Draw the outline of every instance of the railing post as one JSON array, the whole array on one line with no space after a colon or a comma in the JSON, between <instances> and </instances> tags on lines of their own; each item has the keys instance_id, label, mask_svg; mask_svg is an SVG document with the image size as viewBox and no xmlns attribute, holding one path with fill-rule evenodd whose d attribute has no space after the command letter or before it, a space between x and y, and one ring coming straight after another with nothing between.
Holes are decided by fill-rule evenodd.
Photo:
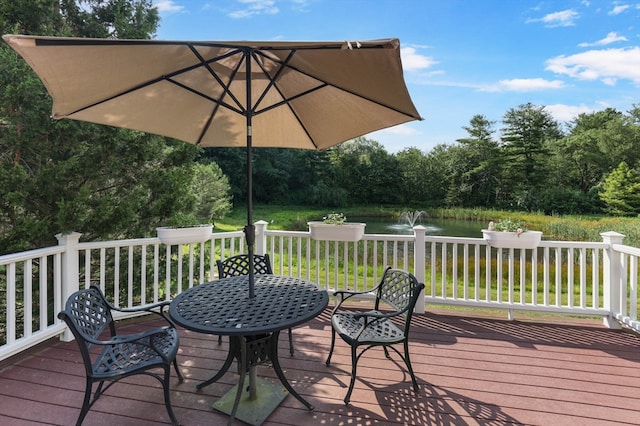
<instances>
[{"instance_id":1,"label":"railing post","mask_svg":"<svg viewBox=\"0 0 640 426\"><path fill-rule=\"evenodd\" d=\"M61 269L61 288L59 289L62 306L64 305L71 294L79 289L79 259L78 246L79 240L82 234L75 232L64 234L56 234L59 246L65 246L65 250L62 256ZM68 327L61 337L61 341L69 341L73 340L73 336Z\"/></svg>"},{"instance_id":2,"label":"railing post","mask_svg":"<svg viewBox=\"0 0 640 426\"><path fill-rule=\"evenodd\" d=\"M415 240L414 245L414 275L420 283L425 283L425 268L426 256L425 241L426 229L423 225L413 226ZM425 313L425 296L423 291L416 304L415 313Z\"/></svg>"},{"instance_id":3,"label":"railing post","mask_svg":"<svg viewBox=\"0 0 640 426\"><path fill-rule=\"evenodd\" d=\"M268 222L263 220L255 222L255 234L256 238L255 243L255 253L259 255L264 255L267 250L267 242L266 235L265 231L267 230Z\"/></svg>"},{"instance_id":4,"label":"railing post","mask_svg":"<svg viewBox=\"0 0 640 426\"><path fill-rule=\"evenodd\" d=\"M621 296L623 291L626 292L621 279L622 275L620 269L622 266L622 260L620 254L613 249L613 244L622 244L624 235L611 231L599 234L603 237L603 242L610 246L604 251L603 268L603 286L604 308L609 312L608 316L603 318L604 325L613 329L621 329L620 323L616 320L615 315L621 313Z\"/></svg>"}]
</instances>

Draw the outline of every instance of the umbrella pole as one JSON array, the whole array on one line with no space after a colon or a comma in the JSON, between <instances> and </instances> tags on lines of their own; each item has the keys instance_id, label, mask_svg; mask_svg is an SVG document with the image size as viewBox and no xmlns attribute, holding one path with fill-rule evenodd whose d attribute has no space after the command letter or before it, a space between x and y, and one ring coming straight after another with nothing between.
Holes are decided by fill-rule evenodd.
<instances>
[{"instance_id":1,"label":"umbrella pole","mask_svg":"<svg viewBox=\"0 0 640 426\"><path fill-rule=\"evenodd\" d=\"M244 52L246 64L246 114L247 136L246 156L247 182L247 224L244 230L246 240L248 247L248 253L251 267L249 269L249 299L255 298L254 274L253 261L255 237L255 227L253 223L252 206L252 121L253 110L251 95L251 49L246 49Z\"/></svg>"}]
</instances>

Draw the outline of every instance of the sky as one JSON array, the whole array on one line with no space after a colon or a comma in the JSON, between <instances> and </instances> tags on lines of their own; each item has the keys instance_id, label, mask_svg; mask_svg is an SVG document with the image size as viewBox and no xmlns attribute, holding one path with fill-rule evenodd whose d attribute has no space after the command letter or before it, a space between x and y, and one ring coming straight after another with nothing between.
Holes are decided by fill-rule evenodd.
<instances>
[{"instance_id":1,"label":"sky","mask_svg":"<svg viewBox=\"0 0 640 426\"><path fill-rule=\"evenodd\" d=\"M497 139L505 112L527 103L542 106L562 125L566 126L581 113L589 113L610 107L624 113L640 103L640 0L517 0L165 0L153 0L161 18L156 35L158 40L351 41L399 37L404 75L411 98L423 119L375 132L364 136L382 144L391 154L413 146L427 153L438 144L453 144L469 135L463 127L468 126L472 117L479 114L494 122Z\"/></svg>"}]
</instances>

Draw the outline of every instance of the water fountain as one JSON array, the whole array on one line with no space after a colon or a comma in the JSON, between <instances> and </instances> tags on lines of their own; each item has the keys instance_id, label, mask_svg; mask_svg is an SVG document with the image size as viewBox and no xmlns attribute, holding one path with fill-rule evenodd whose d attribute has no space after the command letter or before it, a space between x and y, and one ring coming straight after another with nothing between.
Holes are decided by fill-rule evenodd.
<instances>
[{"instance_id":1,"label":"water fountain","mask_svg":"<svg viewBox=\"0 0 640 426\"><path fill-rule=\"evenodd\" d=\"M409 228L413 228L418 220L422 217L426 217L427 216L426 212L417 210L412 212L411 211L403 212L400 217L400 222L407 225Z\"/></svg>"}]
</instances>

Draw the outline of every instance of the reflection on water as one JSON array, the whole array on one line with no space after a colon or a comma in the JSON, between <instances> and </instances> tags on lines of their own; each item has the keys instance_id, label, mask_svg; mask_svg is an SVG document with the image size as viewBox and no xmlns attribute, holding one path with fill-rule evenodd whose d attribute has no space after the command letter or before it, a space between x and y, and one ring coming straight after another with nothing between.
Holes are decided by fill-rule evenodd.
<instances>
[{"instance_id":1,"label":"reflection on water","mask_svg":"<svg viewBox=\"0 0 640 426\"><path fill-rule=\"evenodd\" d=\"M416 225L425 226L427 235L436 235L466 237L482 237L481 229L485 227L482 223L474 221L449 220L439 219L431 219L427 217L422 217L417 221ZM347 221L354 222L366 222L365 234L396 234L409 235L413 234L412 226L405 222L395 221L389 218L379 217L363 217L349 216Z\"/></svg>"}]
</instances>

